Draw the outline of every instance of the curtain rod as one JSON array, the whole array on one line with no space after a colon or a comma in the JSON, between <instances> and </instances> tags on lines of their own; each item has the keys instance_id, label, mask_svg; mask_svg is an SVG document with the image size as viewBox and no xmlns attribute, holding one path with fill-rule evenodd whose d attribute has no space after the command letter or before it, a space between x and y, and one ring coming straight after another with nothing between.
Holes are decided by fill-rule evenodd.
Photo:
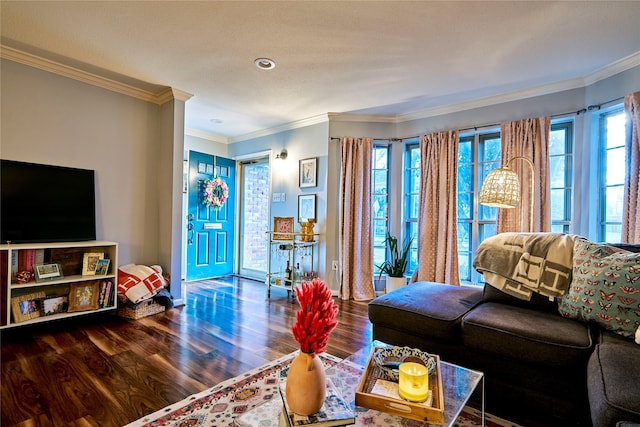
<instances>
[{"instance_id":1,"label":"curtain rod","mask_svg":"<svg viewBox=\"0 0 640 427\"><path fill-rule=\"evenodd\" d=\"M620 97L598 104L594 104L590 105L585 108L575 111L566 112L558 114L550 115L551 119L574 115L578 116L585 113L598 110L604 105L624 100L624 97ZM459 132L475 131L486 128L493 128L501 126L501 122L496 124L492 124L478 125L466 128L458 129ZM402 141L420 138L420 135L416 136L400 138L386 138L388 139L375 138L372 140L377 141L402 142ZM340 140L340 137L331 137L330 140Z\"/></svg>"}]
</instances>

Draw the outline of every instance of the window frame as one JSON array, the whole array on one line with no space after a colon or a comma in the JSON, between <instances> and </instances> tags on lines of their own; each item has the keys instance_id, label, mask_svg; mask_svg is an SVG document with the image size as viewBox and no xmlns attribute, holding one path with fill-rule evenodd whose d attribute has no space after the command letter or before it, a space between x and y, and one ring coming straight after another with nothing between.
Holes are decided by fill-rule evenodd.
<instances>
[{"instance_id":1,"label":"window frame","mask_svg":"<svg viewBox=\"0 0 640 427\"><path fill-rule=\"evenodd\" d=\"M402 207L403 213L401 230L403 235L402 239L403 243L407 237L413 236L414 240L412 241L408 264L405 275L411 276L416 270L418 263L418 216L412 216L412 199L417 204L416 211L419 214L420 198L420 182L419 178L421 174L420 143L420 138L413 138L408 140L404 141L403 148L404 155L403 156L403 192ZM417 191L413 191L412 181L413 175L417 169L418 183ZM414 168L411 161L413 150L417 150L418 163Z\"/></svg>"},{"instance_id":2,"label":"window frame","mask_svg":"<svg viewBox=\"0 0 640 427\"><path fill-rule=\"evenodd\" d=\"M607 219L607 214L606 209L608 204L607 199L607 189L622 187L624 190L624 178L622 183L607 184L607 157L608 153L614 150L621 150L626 151L625 142L623 137L622 145L618 145L614 147L607 147L607 136L608 130L607 123L607 119L614 116L621 115L626 118L626 114L623 103L612 106L602 111L598 115L598 179L597 240L601 242L615 242L607 237L607 227L614 225L618 225L620 229L620 234L616 242L620 242L622 238L622 218L618 221L611 221ZM623 123L623 131L626 127Z\"/></svg>"},{"instance_id":3,"label":"window frame","mask_svg":"<svg viewBox=\"0 0 640 427\"><path fill-rule=\"evenodd\" d=\"M550 186L550 191L559 190L565 191L564 198L564 207L565 217L562 219L555 219L551 216L551 230L557 232L570 233L572 229L572 219L573 185L574 141L574 132L575 124L573 119L559 119L556 121L552 121L550 128L550 132L561 130L565 131L564 154L550 154L550 165L552 158L564 157L564 177L565 185L562 187L554 187ZM557 227L562 227L562 231L557 230Z\"/></svg>"},{"instance_id":4,"label":"window frame","mask_svg":"<svg viewBox=\"0 0 640 427\"><path fill-rule=\"evenodd\" d=\"M371 187L372 221L371 225L372 239L372 249L373 271L376 276L380 274L380 270L376 267L389 259L389 253L383 240L381 244L376 244L376 235L375 231L377 222L382 221L386 221L385 230L385 235L391 230L392 210L394 209L390 195L391 182L392 178L391 167L392 163L391 158L391 141L375 141L373 146L371 172ZM376 171L386 170L386 193L376 193L375 182ZM375 216L373 205L375 202L375 198L385 194L386 202L386 208L385 210L386 216L382 217ZM387 164L385 169L376 168L376 150L385 149L386 151ZM383 261L376 261L376 251L382 249L385 255Z\"/></svg>"}]
</instances>

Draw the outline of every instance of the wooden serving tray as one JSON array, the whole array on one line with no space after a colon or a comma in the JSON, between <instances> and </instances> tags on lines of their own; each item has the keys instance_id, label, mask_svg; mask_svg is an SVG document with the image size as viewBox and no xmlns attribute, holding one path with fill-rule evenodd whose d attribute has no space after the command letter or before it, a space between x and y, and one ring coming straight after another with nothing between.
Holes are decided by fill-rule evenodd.
<instances>
[{"instance_id":1,"label":"wooden serving tray","mask_svg":"<svg viewBox=\"0 0 640 427\"><path fill-rule=\"evenodd\" d=\"M410 419L421 421L432 424L444 424L444 404L442 380L439 355L431 355L434 359L436 363L436 368L429 376L429 388L432 394L431 406L428 406L424 403L409 402L400 398L396 399L391 397L371 393L377 379L384 379L381 371L373 360L373 355L377 349L382 347L374 347L370 355L366 366L356 390L355 397L355 404L359 406L375 410Z\"/></svg>"}]
</instances>

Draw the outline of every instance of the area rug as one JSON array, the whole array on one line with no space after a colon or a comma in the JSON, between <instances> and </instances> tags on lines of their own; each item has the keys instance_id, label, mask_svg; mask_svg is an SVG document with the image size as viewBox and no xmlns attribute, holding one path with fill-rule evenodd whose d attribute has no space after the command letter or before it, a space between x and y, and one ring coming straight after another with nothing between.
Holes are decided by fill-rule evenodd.
<instances>
[{"instance_id":1,"label":"area rug","mask_svg":"<svg viewBox=\"0 0 640 427\"><path fill-rule=\"evenodd\" d=\"M221 427L225 426L234 427L278 427L282 404L278 389L279 382L286 378L289 366L297 352L293 352L267 364L225 381L213 387L153 413L131 423L126 427L158 427L162 426L179 427ZM340 389L348 385L354 390L362 372L358 368L340 363L341 359L322 353L321 356L327 375ZM356 412L358 420L368 427L388 427L390 421L385 415L363 408L357 408ZM466 406L453 425L457 427L482 426L481 412ZM485 413L485 427L519 427L517 425ZM404 427L413 427L422 426L420 422L404 419L400 425Z\"/></svg>"}]
</instances>

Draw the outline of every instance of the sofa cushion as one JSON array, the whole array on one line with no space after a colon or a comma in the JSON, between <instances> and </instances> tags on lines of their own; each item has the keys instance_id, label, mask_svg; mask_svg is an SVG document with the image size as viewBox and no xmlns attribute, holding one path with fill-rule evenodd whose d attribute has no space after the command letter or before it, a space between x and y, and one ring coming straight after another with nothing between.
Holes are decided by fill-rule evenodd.
<instances>
[{"instance_id":1,"label":"sofa cushion","mask_svg":"<svg viewBox=\"0 0 640 427\"><path fill-rule=\"evenodd\" d=\"M560 313L566 317L586 321L593 321L604 328L629 338L633 337L640 323L640 310L638 305L640 301L640 253L633 253L607 245L594 243L584 240L577 240L574 249L574 257L573 278L567 293L562 299L559 306Z\"/></svg>"},{"instance_id":2,"label":"sofa cushion","mask_svg":"<svg viewBox=\"0 0 640 427\"><path fill-rule=\"evenodd\" d=\"M592 349L593 342L589 325L563 318L557 314L496 303L483 303L466 315L462 321L462 336L465 345L476 350L529 363L555 367L564 367L569 366L573 369L585 366Z\"/></svg>"},{"instance_id":3,"label":"sofa cushion","mask_svg":"<svg viewBox=\"0 0 640 427\"><path fill-rule=\"evenodd\" d=\"M600 343L589 360L588 371L588 390L593 426L604 426L615 425L616 421L624 420L636 423L640 422L640 363L640 347L634 343L617 335L604 332Z\"/></svg>"},{"instance_id":4,"label":"sofa cushion","mask_svg":"<svg viewBox=\"0 0 640 427\"><path fill-rule=\"evenodd\" d=\"M524 300L508 294L488 284L484 287L483 298L483 302L495 302L512 305L525 308L529 308L542 311L557 313L558 307L557 302L537 293L532 293L530 300Z\"/></svg>"},{"instance_id":5,"label":"sofa cushion","mask_svg":"<svg viewBox=\"0 0 640 427\"><path fill-rule=\"evenodd\" d=\"M371 301L368 306L371 323L387 327L391 326L396 330L413 334L423 329L431 338L449 341L460 341L460 322L462 317L481 301L482 293L481 288L456 286L430 282L416 282L378 297Z\"/></svg>"}]
</instances>

